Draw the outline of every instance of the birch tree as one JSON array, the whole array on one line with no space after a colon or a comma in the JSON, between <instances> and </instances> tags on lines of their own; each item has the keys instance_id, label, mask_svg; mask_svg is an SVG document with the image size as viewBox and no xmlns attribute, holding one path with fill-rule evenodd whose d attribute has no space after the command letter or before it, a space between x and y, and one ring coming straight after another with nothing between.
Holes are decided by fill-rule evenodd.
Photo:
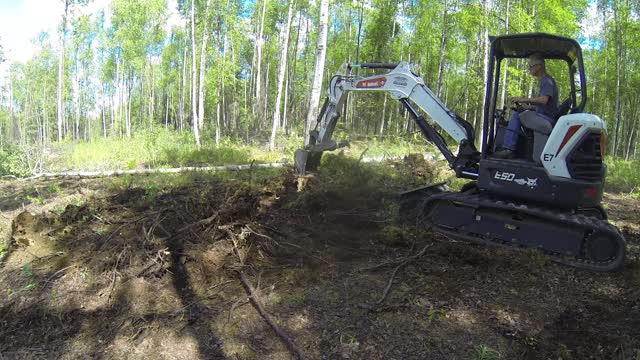
<instances>
[{"instance_id":1,"label":"birch tree","mask_svg":"<svg viewBox=\"0 0 640 360\"><path fill-rule=\"evenodd\" d=\"M191 0L191 33L192 55L192 63L191 72L192 84L191 88L192 110L192 125L196 147L199 149L201 145L200 141L199 130L199 123L197 110L196 83L196 61L197 51L195 37L195 0Z\"/></svg>"},{"instance_id":2,"label":"birch tree","mask_svg":"<svg viewBox=\"0 0 640 360\"><path fill-rule=\"evenodd\" d=\"M313 81L311 90L309 107L305 124L305 130L304 135L305 141L305 145L308 145L310 140L309 133L310 130L316 127L321 90L326 53L326 49L328 26L328 14L329 0L320 0L318 32L315 63Z\"/></svg>"},{"instance_id":3,"label":"birch tree","mask_svg":"<svg viewBox=\"0 0 640 360\"><path fill-rule=\"evenodd\" d=\"M280 108L284 81L287 65L287 60L289 36L294 4L293 0L289 0L287 20L281 32L281 54L278 74L275 107L273 118L271 136L269 146L270 150L274 150L276 134L280 121Z\"/></svg>"}]
</instances>

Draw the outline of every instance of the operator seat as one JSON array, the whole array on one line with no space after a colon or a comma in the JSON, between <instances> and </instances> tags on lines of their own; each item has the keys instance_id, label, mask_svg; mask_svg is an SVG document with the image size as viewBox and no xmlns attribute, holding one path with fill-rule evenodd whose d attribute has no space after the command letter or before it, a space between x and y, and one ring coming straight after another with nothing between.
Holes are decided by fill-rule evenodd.
<instances>
[{"instance_id":1,"label":"operator seat","mask_svg":"<svg viewBox=\"0 0 640 360\"><path fill-rule=\"evenodd\" d=\"M558 107L558 109L554 118L554 123L558 123L557 122L560 117L565 115L571 111L572 105L573 102L571 98L568 98L562 102Z\"/></svg>"}]
</instances>

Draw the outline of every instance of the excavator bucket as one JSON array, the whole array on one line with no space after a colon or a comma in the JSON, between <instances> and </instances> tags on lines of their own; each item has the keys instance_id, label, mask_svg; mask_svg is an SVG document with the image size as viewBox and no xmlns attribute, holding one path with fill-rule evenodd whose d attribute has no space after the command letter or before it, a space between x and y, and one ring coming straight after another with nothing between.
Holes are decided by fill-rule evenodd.
<instances>
[{"instance_id":1,"label":"excavator bucket","mask_svg":"<svg viewBox=\"0 0 640 360\"><path fill-rule=\"evenodd\" d=\"M294 163L298 174L303 175L308 171L312 171L316 169L320 163L322 152L317 152L305 149L297 149L294 154Z\"/></svg>"}]
</instances>

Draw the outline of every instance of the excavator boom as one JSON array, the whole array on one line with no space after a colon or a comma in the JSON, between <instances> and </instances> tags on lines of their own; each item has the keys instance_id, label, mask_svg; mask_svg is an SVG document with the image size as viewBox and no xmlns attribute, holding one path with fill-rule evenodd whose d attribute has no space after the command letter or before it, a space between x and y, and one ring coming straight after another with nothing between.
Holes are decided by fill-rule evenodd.
<instances>
[{"instance_id":1,"label":"excavator boom","mask_svg":"<svg viewBox=\"0 0 640 360\"><path fill-rule=\"evenodd\" d=\"M412 116L425 138L436 146L459 176L474 179L478 177L477 166L479 155L473 144L473 129L469 124L447 108L425 84L423 79L412 72L408 63L403 62L396 64L375 63L357 64L343 64L342 71L332 77L325 102L320 112L315 130L311 132L307 146L297 151L295 155L296 169L302 174L309 170L313 170L318 164L322 152L334 150L340 146L332 140L332 135L348 92L375 91L387 92L392 98L401 102ZM443 130L461 146L457 157L450 152L444 139L415 108L414 104L429 116ZM376 69L391 69L390 72L363 77L352 74L355 68Z\"/></svg>"}]
</instances>

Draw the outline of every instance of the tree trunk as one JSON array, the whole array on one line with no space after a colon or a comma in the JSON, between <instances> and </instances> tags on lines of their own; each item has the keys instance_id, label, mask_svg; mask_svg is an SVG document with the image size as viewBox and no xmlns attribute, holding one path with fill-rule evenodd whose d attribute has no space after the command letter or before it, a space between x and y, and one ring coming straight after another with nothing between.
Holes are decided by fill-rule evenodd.
<instances>
[{"instance_id":1,"label":"tree trunk","mask_svg":"<svg viewBox=\"0 0 640 360\"><path fill-rule=\"evenodd\" d=\"M63 118L64 114L63 110L63 79L64 59L66 24L69 5L69 0L64 0L64 9L62 23L62 31L60 43L61 48L60 48L58 64L58 77L57 100L57 123L58 141L62 141L63 131Z\"/></svg>"},{"instance_id":2,"label":"tree trunk","mask_svg":"<svg viewBox=\"0 0 640 360\"><path fill-rule=\"evenodd\" d=\"M129 76L127 80L126 91L126 105L127 108L126 113L126 137L129 138L131 137L131 94L133 86L133 82L131 73Z\"/></svg>"},{"instance_id":3,"label":"tree trunk","mask_svg":"<svg viewBox=\"0 0 640 360\"><path fill-rule=\"evenodd\" d=\"M179 112L180 110L179 119L180 117L179 131L182 132L184 128L185 110L185 100L186 80L186 76L187 54L187 49L186 45L183 51L182 74L182 79L180 93Z\"/></svg>"},{"instance_id":4,"label":"tree trunk","mask_svg":"<svg viewBox=\"0 0 640 360\"><path fill-rule=\"evenodd\" d=\"M79 80L79 75L77 70L74 75L75 89L73 98L74 96L75 118L75 122L73 138L77 141L80 139L79 129L80 121L80 88L81 88ZM75 57L77 63L77 51Z\"/></svg>"},{"instance_id":5,"label":"tree trunk","mask_svg":"<svg viewBox=\"0 0 640 360\"><path fill-rule=\"evenodd\" d=\"M282 121L281 125L284 132L288 135L287 124L288 109L289 87L289 83L290 77L287 73L287 77L285 82L284 91L284 97L283 112Z\"/></svg>"},{"instance_id":6,"label":"tree trunk","mask_svg":"<svg viewBox=\"0 0 640 360\"><path fill-rule=\"evenodd\" d=\"M387 106L388 96L385 94L383 94L384 98L383 105L381 120L379 131L379 135L383 135L385 126L386 110Z\"/></svg>"},{"instance_id":7,"label":"tree trunk","mask_svg":"<svg viewBox=\"0 0 640 360\"><path fill-rule=\"evenodd\" d=\"M256 52L257 52L255 65L256 69L255 86L256 88L254 106L254 112L258 118L265 118L258 113L261 109L262 100L261 77L262 77L261 72L262 51L264 39L263 38L264 22L266 10L267 2L269 0L263 0L262 5L263 5L259 27L259 31L258 35L256 39Z\"/></svg>"},{"instance_id":8,"label":"tree trunk","mask_svg":"<svg viewBox=\"0 0 640 360\"><path fill-rule=\"evenodd\" d=\"M316 57L312 87L310 99L309 110L307 114L307 120L305 124L305 131L304 135L305 139L305 145L309 144L309 131L315 128L319 109L318 110L319 105L326 53L326 47L328 27L328 6L329 0L320 0L320 11L318 31L318 38L316 52Z\"/></svg>"},{"instance_id":9,"label":"tree trunk","mask_svg":"<svg viewBox=\"0 0 640 360\"><path fill-rule=\"evenodd\" d=\"M500 101L500 108L503 108L505 105L506 92L507 82L508 70L509 58L505 59L503 64L504 68L503 72L502 85ZM507 0L506 4L505 21L505 34L509 34L509 26L510 4L510 0Z\"/></svg>"},{"instance_id":10,"label":"tree trunk","mask_svg":"<svg viewBox=\"0 0 640 360\"><path fill-rule=\"evenodd\" d=\"M442 28L440 46L440 54L438 70L436 93L439 98L441 96L442 80L443 79L446 56L445 58L448 36L448 18L449 12L448 5L448 0L444 0L443 5L444 9L442 19Z\"/></svg>"},{"instance_id":11,"label":"tree trunk","mask_svg":"<svg viewBox=\"0 0 640 360\"><path fill-rule=\"evenodd\" d=\"M221 117L221 113L220 115L221 109L221 105L220 100L218 100L216 110L216 122L215 139L216 147L219 147L220 143L220 135ZM221 89L220 91L221 85L218 90L218 99L220 99Z\"/></svg>"},{"instance_id":12,"label":"tree trunk","mask_svg":"<svg viewBox=\"0 0 640 360\"><path fill-rule=\"evenodd\" d=\"M208 36L207 17L209 12L210 4L211 0L207 0L204 17L203 31L201 48L200 59L199 89L199 108L198 123L199 129L203 129L204 115L204 103L205 98L204 89L206 66L206 45L208 40Z\"/></svg>"},{"instance_id":13,"label":"tree trunk","mask_svg":"<svg viewBox=\"0 0 640 360\"><path fill-rule=\"evenodd\" d=\"M268 99L269 91L268 91L270 84L270 67L271 63L267 61L265 80L265 84L263 93L262 97L262 103L260 120L261 118L259 130L266 128L267 111Z\"/></svg>"},{"instance_id":14,"label":"tree trunk","mask_svg":"<svg viewBox=\"0 0 640 360\"><path fill-rule=\"evenodd\" d=\"M196 82L196 61L197 51L195 39L195 11L194 0L191 0L191 30L192 52L192 66L191 70L192 84L191 94L192 98L192 125L196 146L199 149L201 145L200 143L199 128L199 123L197 111Z\"/></svg>"},{"instance_id":15,"label":"tree trunk","mask_svg":"<svg viewBox=\"0 0 640 360\"><path fill-rule=\"evenodd\" d=\"M489 11L491 7L491 0L484 0L483 13L484 27L482 31L483 55L483 79L483 89L487 89L487 78L489 59ZM479 121L476 121L475 131L476 137L476 144L480 149L483 136L483 120L485 117L485 106L488 100L486 98L484 93L482 93L482 109L480 115L481 117Z\"/></svg>"},{"instance_id":16,"label":"tree trunk","mask_svg":"<svg viewBox=\"0 0 640 360\"><path fill-rule=\"evenodd\" d=\"M290 0L287 18L287 22L283 29L282 34L281 56L278 74L277 87L275 103L275 108L269 147L272 151L275 147L275 141L277 129L280 123L280 108L283 89L285 75L287 66L289 35L293 11L293 0Z\"/></svg>"},{"instance_id":17,"label":"tree trunk","mask_svg":"<svg viewBox=\"0 0 640 360\"><path fill-rule=\"evenodd\" d=\"M613 1L613 7L615 27L615 40L616 62L616 79L615 102L614 127L612 156L616 157L618 152L619 136L619 132L621 121L621 93L620 95L621 87L621 64L624 60L622 56L622 45L620 24L619 11L619 5L618 1Z\"/></svg>"},{"instance_id":18,"label":"tree trunk","mask_svg":"<svg viewBox=\"0 0 640 360\"><path fill-rule=\"evenodd\" d=\"M168 129L169 108L169 96L167 95L165 95L166 99L165 112L165 121L164 119L165 126L165 130Z\"/></svg>"}]
</instances>

